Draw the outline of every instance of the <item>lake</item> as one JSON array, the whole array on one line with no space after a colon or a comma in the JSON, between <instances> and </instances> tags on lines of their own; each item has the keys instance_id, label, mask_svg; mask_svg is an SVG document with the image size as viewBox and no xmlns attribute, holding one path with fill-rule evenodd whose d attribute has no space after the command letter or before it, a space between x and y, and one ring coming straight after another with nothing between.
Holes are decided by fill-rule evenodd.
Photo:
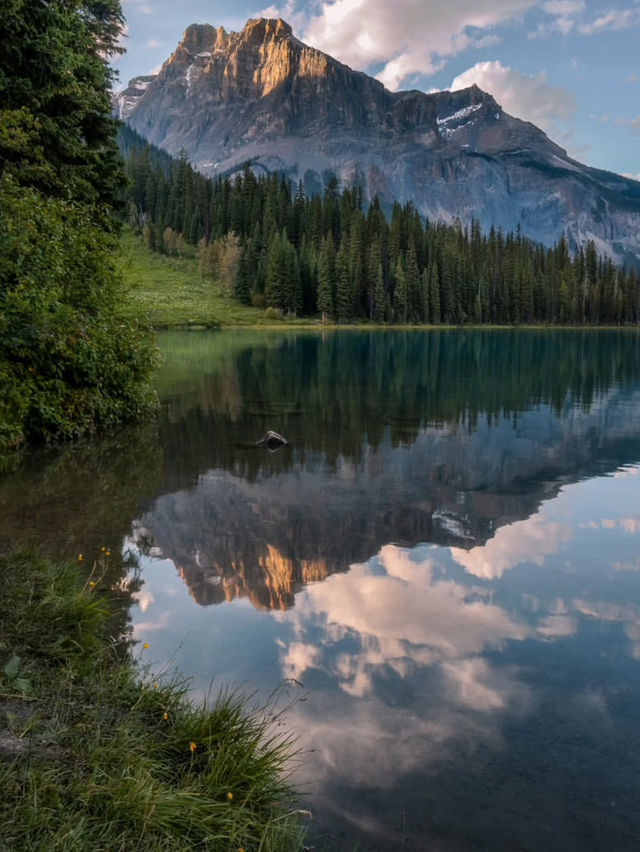
<instances>
[{"instance_id":1,"label":"lake","mask_svg":"<svg viewBox=\"0 0 640 852\"><path fill-rule=\"evenodd\" d=\"M165 362L156 381L162 406L159 419L62 450L34 451L0 479L0 548L34 540L53 557L82 552L89 563L106 546L113 550L113 578L127 603L138 657L155 672L178 669L201 695L230 684L264 702L275 690L284 730L296 731L301 751L293 777L311 814L309 843L319 850L362 850L637 850L640 845L640 337L636 331L266 331L228 330L219 332L166 332L158 336ZM290 441L276 453L251 445L271 428Z\"/></svg>"}]
</instances>

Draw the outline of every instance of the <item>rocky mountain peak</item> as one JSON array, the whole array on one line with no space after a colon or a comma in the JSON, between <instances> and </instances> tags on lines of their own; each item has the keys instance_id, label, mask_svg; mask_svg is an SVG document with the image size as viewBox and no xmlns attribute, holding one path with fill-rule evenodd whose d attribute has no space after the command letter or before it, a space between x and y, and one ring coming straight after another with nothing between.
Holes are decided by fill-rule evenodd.
<instances>
[{"instance_id":1,"label":"rocky mountain peak","mask_svg":"<svg viewBox=\"0 0 640 852\"><path fill-rule=\"evenodd\" d=\"M411 201L421 214L435 220L470 222L475 217L486 230L493 225L507 231L521 226L523 234L550 246L565 232L573 249L593 240L600 251L619 259L640 260L640 189L638 183L579 164L535 126L507 115L493 97L474 85L467 89L428 94L418 91L390 92L374 79L297 40L289 24L280 18L250 19L239 33L205 24L192 24L158 76L133 79L116 102L117 115L151 142L173 154L184 149L193 165L207 175L233 174L249 160L255 172L284 172L293 182L302 181L308 193L321 192L332 175L344 184L361 186L365 200L377 195L384 206Z\"/></svg>"},{"instance_id":2,"label":"rocky mountain peak","mask_svg":"<svg viewBox=\"0 0 640 852\"><path fill-rule=\"evenodd\" d=\"M260 18L258 19L249 19L244 27L240 36L243 40L254 43L261 43L268 39L292 37L292 29L290 25L281 18L274 19Z\"/></svg>"}]
</instances>

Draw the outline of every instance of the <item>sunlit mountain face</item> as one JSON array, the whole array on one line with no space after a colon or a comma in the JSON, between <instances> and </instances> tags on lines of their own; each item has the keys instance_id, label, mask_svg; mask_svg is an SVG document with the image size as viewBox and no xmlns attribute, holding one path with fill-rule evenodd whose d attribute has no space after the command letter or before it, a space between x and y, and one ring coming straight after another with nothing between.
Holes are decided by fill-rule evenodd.
<instances>
[{"instance_id":1,"label":"sunlit mountain face","mask_svg":"<svg viewBox=\"0 0 640 852\"><path fill-rule=\"evenodd\" d=\"M192 24L157 74L134 78L115 100L116 114L146 140L177 157L182 152L197 170L211 177L233 176L248 162L256 174L281 173L296 185L301 181L308 195L322 193L333 175L343 187L358 186L366 202L377 196L384 208L409 202L429 221L478 221L487 233L492 226L510 233L519 228L525 236L550 247L564 235L573 251L593 241L601 254L637 265L640 257L637 221L640 210L640 186L635 180L582 165L532 123L513 117L489 94L474 85L451 92L389 91L377 80L298 40L285 20L250 19L239 33L206 24Z\"/></svg>"},{"instance_id":2,"label":"sunlit mountain face","mask_svg":"<svg viewBox=\"0 0 640 852\"><path fill-rule=\"evenodd\" d=\"M108 539L123 562L113 584L133 603L128 615L138 657L158 675L173 668L191 679L196 698L229 683L264 703L275 690L279 730L296 732L301 750L293 778L303 792L302 807L312 812L310 845L334 850L391 850L636 849L640 826L636 803L640 772L637 708L640 700L640 338L635 332L528 331L170 333L160 336L165 362L157 383L162 409L158 421L127 433L30 460L0 481L3 542L23 540L37 528L51 553L63 542L89 554ZM290 442L273 454L255 442L271 428Z\"/></svg>"}]
</instances>

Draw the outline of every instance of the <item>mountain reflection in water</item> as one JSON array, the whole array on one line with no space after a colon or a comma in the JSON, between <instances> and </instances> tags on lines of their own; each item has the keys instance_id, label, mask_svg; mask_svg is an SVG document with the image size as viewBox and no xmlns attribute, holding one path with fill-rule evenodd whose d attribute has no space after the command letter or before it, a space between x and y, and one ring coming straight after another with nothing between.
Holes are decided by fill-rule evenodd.
<instances>
[{"instance_id":1,"label":"mountain reflection in water","mask_svg":"<svg viewBox=\"0 0 640 852\"><path fill-rule=\"evenodd\" d=\"M165 454L164 483L133 525L130 544L140 554L143 583L133 615L136 637L151 638L156 666L172 658L204 693L213 679L269 692L283 681L294 704L286 723L298 734L305 757L295 776L313 813L310 844L329 850L505 850L633 850L639 839L640 735L635 717L640 701L640 570L637 537L640 527L640 339L635 333L529 332L403 332L267 335L166 336L168 361L161 393L166 405L160 431ZM237 446L274 428L291 444L275 455Z\"/></svg>"},{"instance_id":2,"label":"mountain reflection in water","mask_svg":"<svg viewBox=\"0 0 640 852\"><path fill-rule=\"evenodd\" d=\"M0 480L0 548L35 537L48 553L97 553L101 544L135 554L139 566L128 578L123 565L120 588L135 601L130 614L135 639L150 645L141 655L155 673L176 666L200 694L224 683L267 696L282 682L293 705L283 724L298 735L303 758L293 777L312 813L309 845L336 852L375 850L626 852L640 848L640 725L640 335L633 331L455 331L165 333L159 339L167 360L157 382L162 409L158 422L58 452L36 453ZM273 428L291 443L276 454L245 446Z\"/></svg>"},{"instance_id":3,"label":"mountain reflection in water","mask_svg":"<svg viewBox=\"0 0 640 852\"><path fill-rule=\"evenodd\" d=\"M193 335L167 336L168 349L182 348L181 375L166 379L163 433L166 463L164 491L138 519L132 536L141 550L172 558L198 604L208 605L246 595L258 607L283 609L293 605L295 593L303 586L368 558L386 544L430 542L469 551L467 562L477 561L476 547L494 537L501 527L530 516L564 484L640 458L640 388L631 378L640 374L639 338L634 333L478 332L302 334L289 336L214 335L203 342ZM287 435L291 445L272 458L258 448L241 447L272 426ZM499 571L499 561L477 569L489 576ZM534 542L543 555L545 541Z\"/></svg>"}]
</instances>

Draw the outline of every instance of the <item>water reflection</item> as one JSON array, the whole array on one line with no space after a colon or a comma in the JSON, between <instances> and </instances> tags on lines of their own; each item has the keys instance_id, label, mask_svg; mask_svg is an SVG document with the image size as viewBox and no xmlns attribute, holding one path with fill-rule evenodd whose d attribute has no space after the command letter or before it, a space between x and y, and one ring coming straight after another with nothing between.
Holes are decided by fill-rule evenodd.
<instances>
[{"instance_id":1,"label":"water reflection","mask_svg":"<svg viewBox=\"0 0 640 852\"><path fill-rule=\"evenodd\" d=\"M529 332L268 333L168 334L161 339L167 358L158 386L163 408L159 422L74 448L32 457L23 468L0 479L0 547L39 536L50 553L95 552L105 543L133 552L141 566L130 589L134 635L148 644L153 669L176 665L205 694L214 680L267 694L284 679L305 684L290 717L308 757L295 778L308 792L314 845L332 850L407 848L451 852L474 849L632 850L638 847L640 652L640 514L640 339L635 333ZM278 430L291 444L274 455L242 444L257 440L268 429Z\"/></svg>"},{"instance_id":2,"label":"water reflection","mask_svg":"<svg viewBox=\"0 0 640 852\"><path fill-rule=\"evenodd\" d=\"M269 690L285 677L304 683L306 699L289 716L308 753L297 775L314 813L314 844L335 850L412 848L419 850L516 849L635 849L640 828L635 805L640 774L636 709L640 696L638 641L640 634L640 593L636 574L619 570L604 554L615 549L623 562L636 556L637 542L617 524L640 497L640 478L610 476L565 486L527 521L536 531L535 540L546 541L545 531L569 530L541 555L521 547L517 534L501 547L505 568L499 576L479 576L458 560L458 548L443 545L383 546L374 557L297 591L293 609L259 613L242 597L226 606L196 610L171 561L148 559L135 635L150 640L158 667L171 657L206 692L211 677Z\"/></svg>"},{"instance_id":3,"label":"water reflection","mask_svg":"<svg viewBox=\"0 0 640 852\"><path fill-rule=\"evenodd\" d=\"M368 343L367 364L389 363L389 370L364 372L360 385L334 367L364 360L355 338L303 339L302 345L263 344L229 362L223 371L225 415L219 416L214 393L204 407L171 399L165 442L183 441L185 421L196 431L190 464L200 467L199 476L161 496L141 515L134 539L163 556L164 591L155 589L153 559L144 574L155 598L138 630L139 637L163 623L155 641L159 660L175 653L177 633L189 624L177 662L205 690L211 675L269 690L284 677L305 683L306 700L296 706L291 719L310 755L296 777L309 792L314 842L329 849L446 849L634 849L639 827L634 803L639 767L632 755L640 744L631 709L640 698L636 666L639 623L637 573L619 567L636 564L634 511L640 487L633 464L640 459L640 390L628 369L638 369L637 338L619 339L599 337L589 366L580 361L584 339L571 338L576 351L554 372L556 337L549 353L534 335L522 353L515 338L486 343L456 337L453 355L438 347L421 356L406 339L403 384L393 385L398 356ZM229 448L235 436L247 441L269 425L286 435L293 445L278 460ZM201 605L225 601L212 618L193 614L186 591ZM450 385L427 386L436 362ZM320 359L332 367L329 391L319 376ZM275 375L289 357L297 364L292 374ZM198 654L203 644L212 651L205 665ZM516 365L515 378L506 374L505 361ZM185 587L178 593L173 563Z\"/></svg>"}]
</instances>

